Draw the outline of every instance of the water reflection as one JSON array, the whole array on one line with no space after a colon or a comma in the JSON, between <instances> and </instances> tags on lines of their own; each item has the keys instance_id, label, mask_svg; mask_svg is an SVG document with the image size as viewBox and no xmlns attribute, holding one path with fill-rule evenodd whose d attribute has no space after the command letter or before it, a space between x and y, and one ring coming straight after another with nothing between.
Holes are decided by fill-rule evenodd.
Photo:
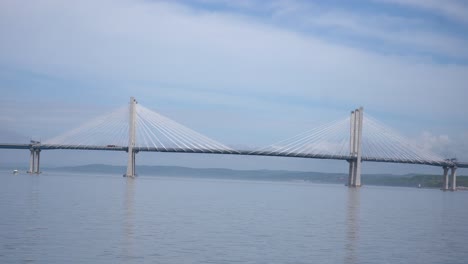
<instances>
[{"instance_id":1,"label":"water reflection","mask_svg":"<svg viewBox=\"0 0 468 264\"><path fill-rule=\"evenodd\" d=\"M15 224L9 223L8 226L11 226L12 231L16 227L19 232L16 234L11 236L11 239L7 241L9 242L4 244L4 248L11 250L10 254L15 255L14 251L23 253L19 256L22 262L32 262L36 261L35 250L38 247L41 240L41 235L47 227L39 221L41 214L40 208L41 206L40 177L34 175L27 179L25 188L15 194L14 199L18 199L22 201L20 196L24 195L24 204L20 203L13 203L20 207L22 212L21 217L14 219ZM2 251L0 248L0 260L2 256ZM11 263L8 261L0 262L5 263ZM23 194L22 191L26 191Z\"/></svg>"},{"instance_id":2,"label":"water reflection","mask_svg":"<svg viewBox=\"0 0 468 264\"><path fill-rule=\"evenodd\" d=\"M29 186L27 194L28 207L29 209L28 211L30 214L29 218L32 219L37 219L37 218L39 214L40 192L40 178L35 175L30 177L31 179L32 180L28 181Z\"/></svg>"},{"instance_id":3,"label":"water reflection","mask_svg":"<svg viewBox=\"0 0 468 264\"><path fill-rule=\"evenodd\" d=\"M348 188L347 213L347 226L345 251L345 263L358 263L357 249L359 242L359 221L360 199L360 188Z\"/></svg>"},{"instance_id":4,"label":"water reflection","mask_svg":"<svg viewBox=\"0 0 468 264\"><path fill-rule=\"evenodd\" d=\"M134 254L134 191L135 185L134 187L136 181L132 177L127 177L126 184L125 194L124 199L124 218L123 227L124 235L123 256L126 258L131 258Z\"/></svg>"}]
</instances>

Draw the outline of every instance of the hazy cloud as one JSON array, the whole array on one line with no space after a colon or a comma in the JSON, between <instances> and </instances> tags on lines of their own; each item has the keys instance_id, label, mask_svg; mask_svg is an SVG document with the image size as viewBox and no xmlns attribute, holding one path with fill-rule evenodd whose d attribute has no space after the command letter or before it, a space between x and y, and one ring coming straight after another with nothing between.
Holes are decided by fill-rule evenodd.
<instances>
[{"instance_id":1,"label":"hazy cloud","mask_svg":"<svg viewBox=\"0 0 468 264\"><path fill-rule=\"evenodd\" d=\"M376 0L379 1L395 4L417 8L427 10L443 16L447 18L455 21L459 21L468 24L468 5L466 1L460 0Z\"/></svg>"}]
</instances>

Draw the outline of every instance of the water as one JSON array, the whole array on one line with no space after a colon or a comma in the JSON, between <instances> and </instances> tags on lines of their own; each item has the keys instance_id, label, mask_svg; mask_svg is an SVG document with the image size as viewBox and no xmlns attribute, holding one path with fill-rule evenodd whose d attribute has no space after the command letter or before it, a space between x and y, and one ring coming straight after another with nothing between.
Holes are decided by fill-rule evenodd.
<instances>
[{"instance_id":1,"label":"water","mask_svg":"<svg viewBox=\"0 0 468 264\"><path fill-rule=\"evenodd\" d=\"M300 182L294 183L152 177L140 177L135 180L109 175L43 174L39 176L22 174L14 176L9 172L0 172L0 263L270 263L468 263L468 211L466 207L468 192L459 191L454 193L426 189L366 186L356 190L339 185L323 185Z\"/></svg>"}]
</instances>

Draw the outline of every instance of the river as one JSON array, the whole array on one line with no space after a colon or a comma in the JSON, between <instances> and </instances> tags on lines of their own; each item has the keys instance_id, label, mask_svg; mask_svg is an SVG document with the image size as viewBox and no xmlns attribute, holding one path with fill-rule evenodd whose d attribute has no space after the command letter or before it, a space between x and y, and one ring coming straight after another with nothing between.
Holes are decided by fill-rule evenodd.
<instances>
[{"instance_id":1,"label":"river","mask_svg":"<svg viewBox=\"0 0 468 264\"><path fill-rule=\"evenodd\" d=\"M40 175L14 174L3 171L0 175L0 263L230 263L463 263L468 263L468 191L444 192L432 189L365 186L358 189L350 189L342 185L299 182L283 182L205 179L143 176L133 180L114 175L56 173L44 173Z\"/></svg>"}]
</instances>

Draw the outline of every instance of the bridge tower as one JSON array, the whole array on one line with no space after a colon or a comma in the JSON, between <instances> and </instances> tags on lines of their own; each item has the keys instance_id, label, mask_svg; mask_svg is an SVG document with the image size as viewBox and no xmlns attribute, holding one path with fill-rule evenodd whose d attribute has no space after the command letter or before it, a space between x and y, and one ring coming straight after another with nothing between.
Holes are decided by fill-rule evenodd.
<instances>
[{"instance_id":1,"label":"bridge tower","mask_svg":"<svg viewBox=\"0 0 468 264\"><path fill-rule=\"evenodd\" d=\"M350 153L351 159L347 162L349 162L349 168L348 187L361 187L361 173L362 141L363 115L363 106L351 112L350 125Z\"/></svg>"},{"instance_id":2,"label":"bridge tower","mask_svg":"<svg viewBox=\"0 0 468 264\"><path fill-rule=\"evenodd\" d=\"M136 176L135 171L135 158L136 152L134 149L135 145L136 129L136 106L137 102L134 97L130 97L129 114L129 136L128 151L127 149L128 154L127 171L125 175L123 176L130 177L134 177Z\"/></svg>"}]
</instances>

